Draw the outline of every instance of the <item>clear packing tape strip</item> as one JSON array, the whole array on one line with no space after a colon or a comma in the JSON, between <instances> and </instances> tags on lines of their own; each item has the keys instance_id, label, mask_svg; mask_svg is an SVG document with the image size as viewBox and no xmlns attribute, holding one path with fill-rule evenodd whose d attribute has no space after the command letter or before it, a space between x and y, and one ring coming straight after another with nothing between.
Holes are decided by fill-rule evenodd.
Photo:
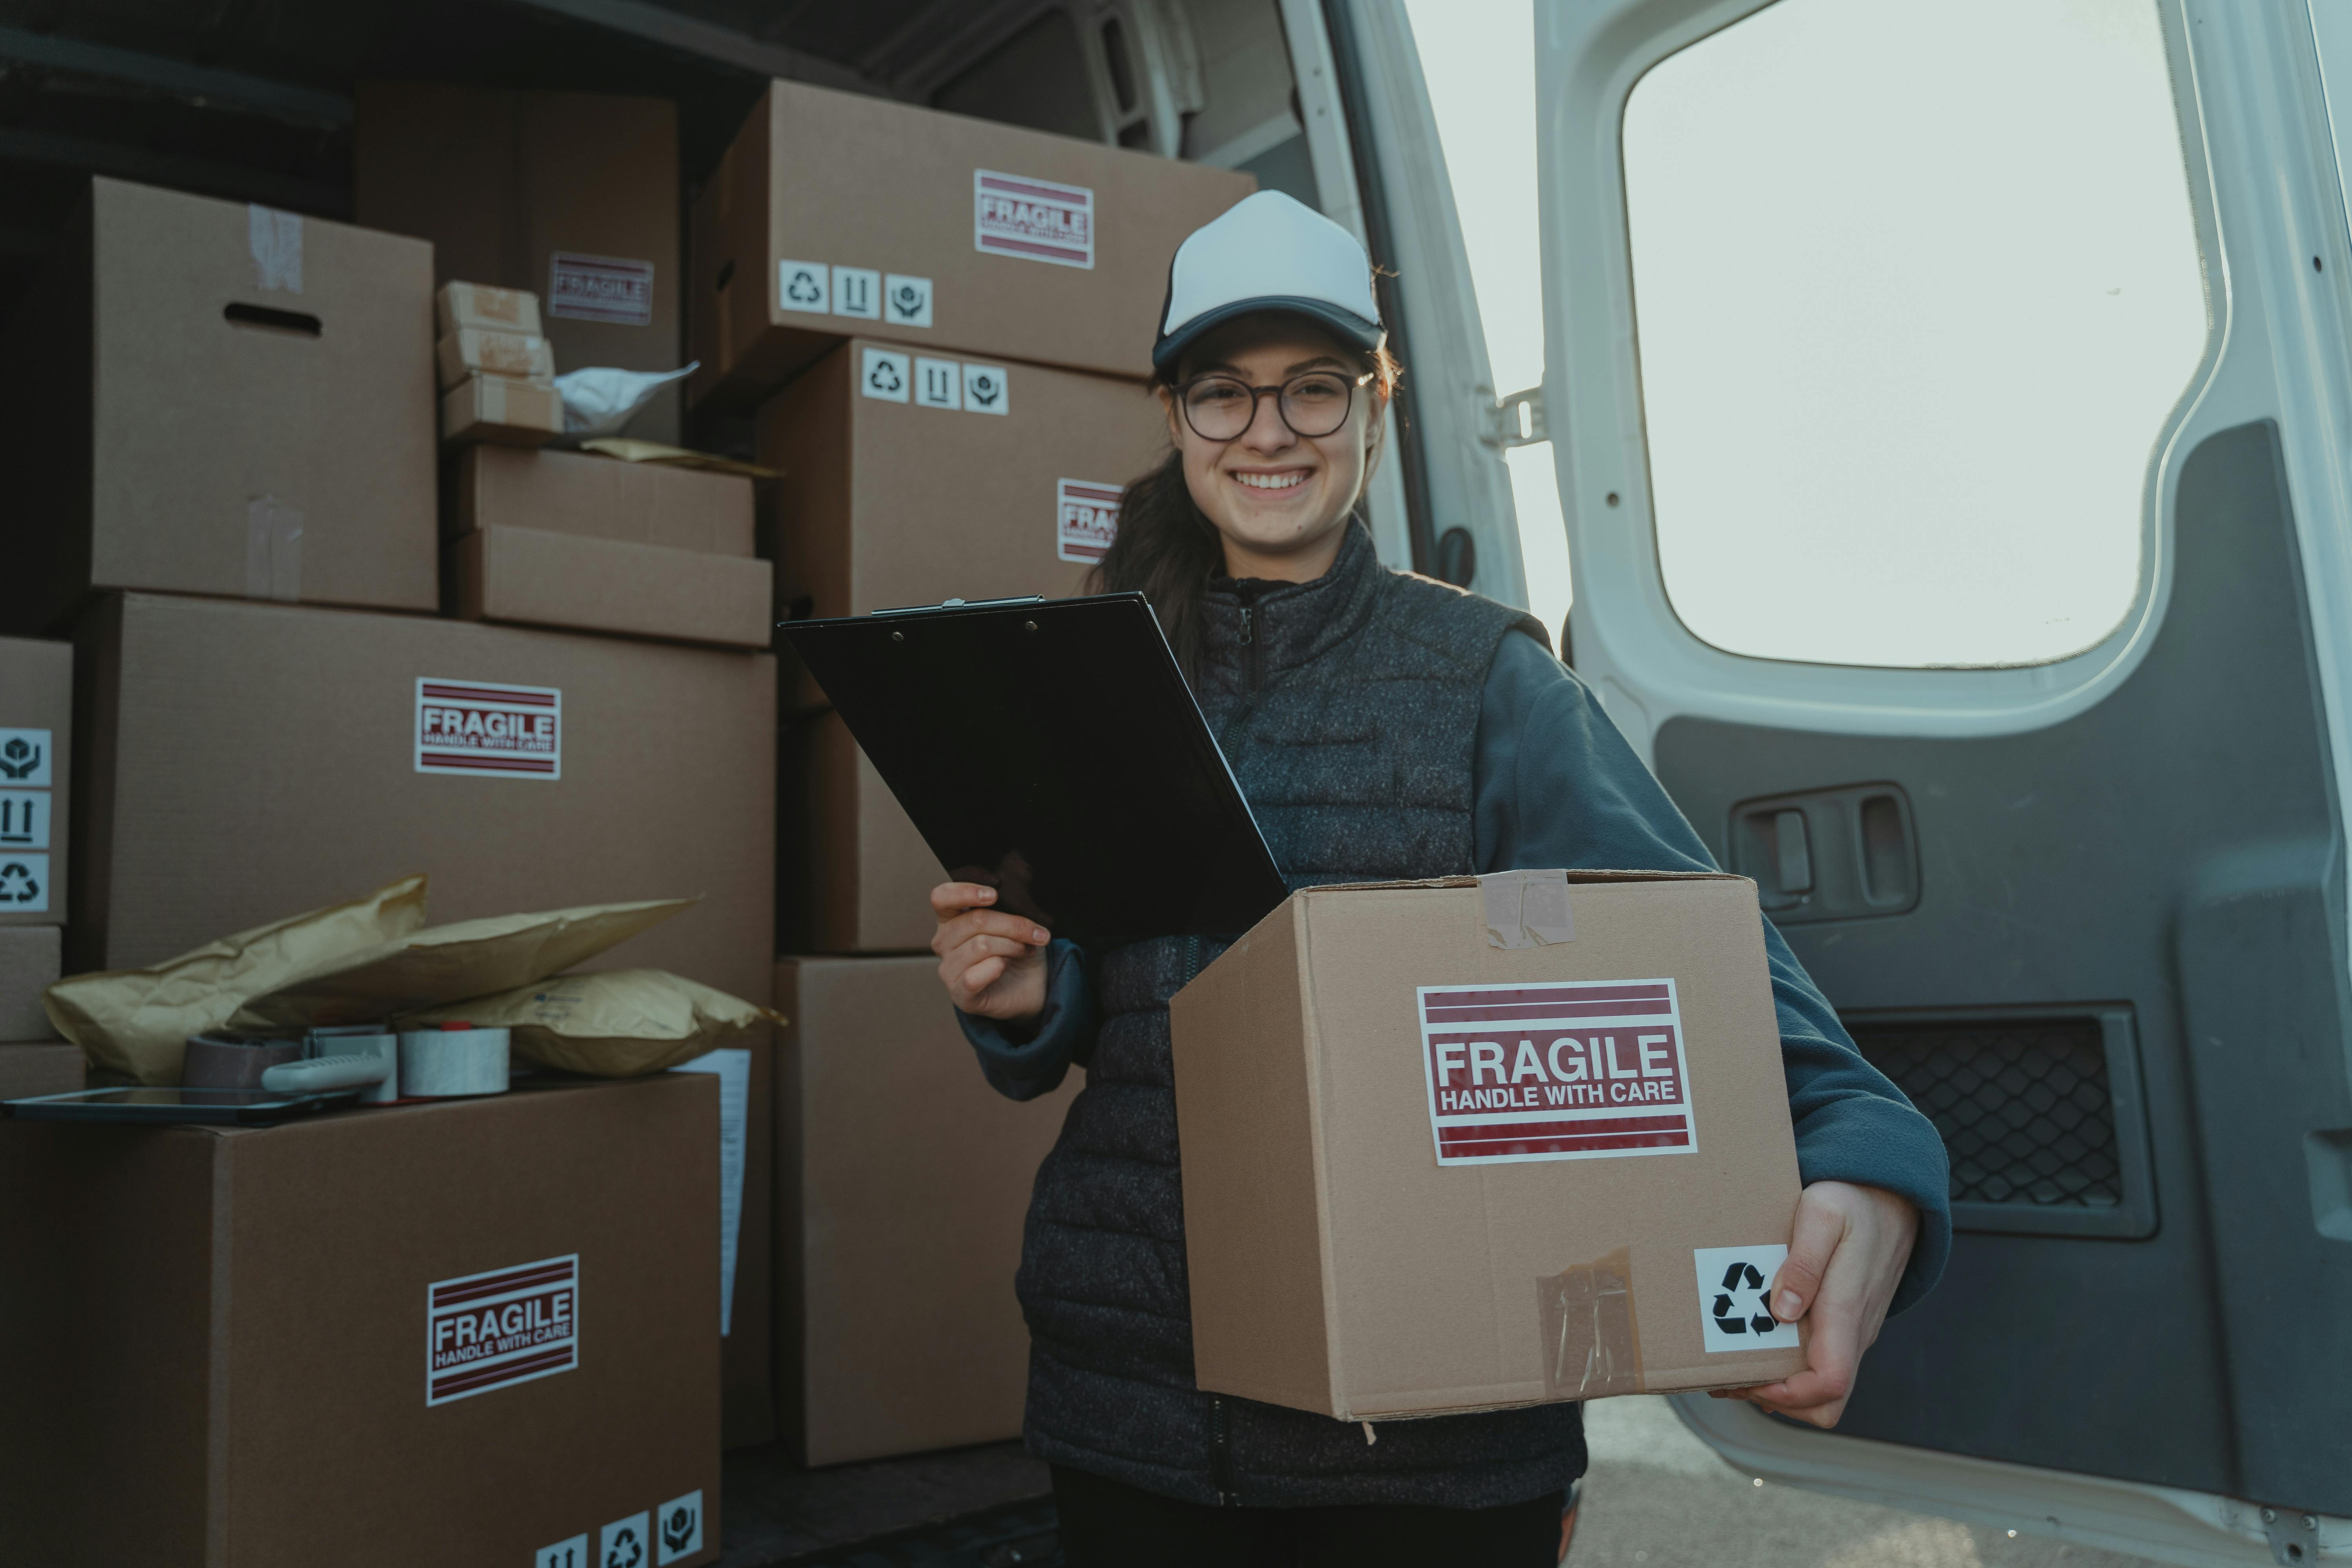
<instances>
[{"instance_id":1,"label":"clear packing tape strip","mask_svg":"<svg viewBox=\"0 0 2352 1568\"><path fill-rule=\"evenodd\" d=\"M1521 950L1574 941L1574 930L1564 869L1507 871L1479 876L1484 930L1487 945L1505 950Z\"/></svg>"},{"instance_id":2,"label":"clear packing tape strip","mask_svg":"<svg viewBox=\"0 0 2352 1568\"><path fill-rule=\"evenodd\" d=\"M1536 1280L1547 1397L1579 1400L1642 1392L1639 1343L1629 1248L1621 1248L1590 1263L1571 1266L1559 1274Z\"/></svg>"}]
</instances>

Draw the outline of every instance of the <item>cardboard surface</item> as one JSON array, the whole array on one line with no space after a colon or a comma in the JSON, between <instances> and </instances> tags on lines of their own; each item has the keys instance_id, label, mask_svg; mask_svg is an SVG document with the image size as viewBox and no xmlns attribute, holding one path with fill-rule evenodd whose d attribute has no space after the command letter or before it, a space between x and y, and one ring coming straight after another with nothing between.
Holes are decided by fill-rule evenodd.
<instances>
[{"instance_id":1,"label":"cardboard surface","mask_svg":"<svg viewBox=\"0 0 2352 1568\"><path fill-rule=\"evenodd\" d=\"M542 332L538 297L528 290L461 281L446 282L436 293L436 331L442 337L467 326L537 335Z\"/></svg>"},{"instance_id":2,"label":"cardboard surface","mask_svg":"<svg viewBox=\"0 0 2352 1568\"><path fill-rule=\"evenodd\" d=\"M12 1396L0 1404L0 1494L22 1562L58 1565L198 1561L232 1568L309 1562L506 1566L699 1491L703 1546L671 1561L704 1564L719 1557L718 1086L697 1074L527 1089L483 1100L349 1111L269 1130L136 1129L0 1122L0 1246L13 1264L0 1282L0 1344ZM444 1367L441 1402L430 1404L435 1285L564 1258L576 1260L575 1282L520 1293L541 1324L574 1326L577 1364L457 1396ZM560 1364L562 1335L543 1335Z\"/></svg>"},{"instance_id":3,"label":"cardboard surface","mask_svg":"<svg viewBox=\"0 0 2352 1568\"><path fill-rule=\"evenodd\" d=\"M1789 1237L1800 1185L1754 885L1742 878L1570 873L1573 939L1508 950L1489 944L1478 880L1297 893L1177 995L1171 1010L1197 1377L1203 1388L1354 1419L1378 1419L1584 1397L1756 1384L1802 1367L1797 1331L1780 1327L1762 1351L1747 1327ZM1722 1289L1723 1270L1757 1260L1761 1277Z\"/></svg>"},{"instance_id":4,"label":"cardboard surface","mask_svg":"<svg viewBox=\"0 0 2352 1568\"><path fill-rule=\"evenodd\" d=\"M926 950L937 923L928 902L929 890L946 878L945 870L838 716L827 710L793 721L785 730L780 795L779 928L786 946L816 952L852 953L907 952Z\"/></svg>"},{"instance_id":5,"label":"cardboard surface","mask_svg":"<svg viewBox=\"0 0 2352 1568\"><path fill-rule=\"evenodd\" d=\"M628 462L578 452L480 447L462 453L456 472L452 502L444 520L445 534L452 537L491 526L523 528L743 558L755 555L753 483L745 477L652 463Z\"/></svg>"},{"instance_id":6,"label":"cardboard surface","mask_svg":"<svg viewBox=\"0 0 2352 1568\"><path fill-rule=\"evenodd\" d=\"M776 1058L777 1339L780 1436L814 1466L1013 1437L1020 1430L1029 1348L1013 1283L1034 1171L1056 1138L1076 1075L1055 1093L1023 1104L1003 1099L982 1080L929 959L786 959L777 964L778 1004L790 1018Z\"/></svg>"},{"instance_id":7,"label":"cardboard surface","mask_svg":"<svg viewBox=\"0 0 2352 1568\"><path fill-rule=\"evenodd\" d=\"M41 279L20 303L0 354L12 372L0 390L0 426L11 432L13 559L0 577L0 629L57 631L92 587L146 589L429 611L435 605L431 251L416 241L345 225L97 177Z\"/></svg>"},{"instance_id":8,"label":"cardboard surface","mask_svg":"<svg viewBox=\"0 0 2352 1568\"><path fill-rule=\"evenodd\" d=\"M552 387L497 374L475 374L442 395L440 401L440 433L445 441L454 443L495 443L528 447L541 447L564 430L564 410L561 396Z\"/></svg>"},{"instance_id":9,"label":"cardboard surface","mask_svg":"<svg viewBox=\"0 0 2352 1568\"><path fill-rule=\"evenodd\" d=\"M73 651L68 642L0 638L0 927L64 924L67 919L73 761ZM0 1024L0 1038L10 1037Z\"/></svg>"},{"instance_id":10,"label":"cardboard surface","mask_svg":"<svg viewBox=\"0 0 2352 1568\"><path fill-rule=\"evenodd\" d=\"M1159 401L1137 383L1021 364L1003 365L1004 413L980 414L866 395L869 357L886 355L880 369L904 370L919 391L929 355L906 342L853 339L761 407L755 426L758 461L778 469L777 619L858 615L887 607L1034 595L1058 597L1080 594L1121 489L1164 458L1169 445ZM802 710L824 702L822 691L803 674L787 674L789 703Z\"/></svg>"},{"instance_id":11,"label":"cardboard surface","mask_svg":"<svg viewBox=\"0 0 2352 1568\"><path fill-rule=\"evenodd\" d=\"M436 343L436 359L441 388L456 387L471 374L486 373L551 385L556 368L552 349L545 338L530 333L467 326L450 331Z\"/></svg>"},{"instance_id":12,"label":"cardboard surface","mask_svg":"<svg viewBox=\"0 0 2352 1568\"><path fill-rule=\"evenodd\" d=\"M1184 237L1255 190L1254 176L850 93L775 81L697 198L693 215L692 356L702 364L690 384L693 402L747 407L845 336L869 331L941 351L1145 378L1171 257Z\"/></svg>"},{"instance_id":13,"label":"cardboard surface","mask_svg":"<svg viewBox=\"0 0 2352 1568\"><path fill-rule=\"evenodd\" d=\"M0 927L0 1040L25 1042L47 1040L57 1035L41 1005L41 993L61 974L62 931L57 926Z\"/></svg>"},{"instance_id":14,"label":"cardboard surface","mask_svg":"<svg viewBox=\"0 0 2352 1568\"><path fill-rule=\"evenodd\" d=\"M79 1049L59 1041L37 1040L0 1045L0 1100L80 1091L85 1086L86 1064Z\"/></svg>"},{"instance_id":15,"label":"cardboard surface","mask_svg":"<svg viewBox=\"0 0 2352 1568\"><path fill-rule=\"evenodd\" d=\"M486 283L535 293L557 364L563 371L602 366L657 373L682 366L677 107L666 100L576 93L502 91L443 83L361 83L355 96L353 186L358 222L434 241L436 280ZM679 437L679 389L663 388L627 427L630 436L674 444Z\"/></svg>"},{"instance_id":16,"label":"cardboard surface","mask_svg":"<svg viewBox=\"0 0 2352 1568\"><path fill-rule=\"evenodd\" d=\"M772 966L773 663L768 657L401 616L129 595L100 605L79 629L84 689L99 719L89 731L88 858L77 867L79 905L68 956L74 971L152 964L226 934L353 897L412 871L430 874L430 918L436 924L576 905L698 895L697 906L599 958L590 967L659 967L760 1003ZM496 689L552 723L525 749L469 751L465 716L497 712ZM419 725L454 712L450 736L422 746ZM480 763L552 771L500 773Z\"/></svg>"},{"instance_id":17,"label":"cardboard surface","mask_svg":"<svg viewBox=\"0 0 2352 1568\"><path fill-rule=\"evenodd\" d=\"M465 535L447 545L451 612L461 618L764 649L770 642L772 566L767 562L564 532L492 526Z\"/></svg>"}]
</instances>

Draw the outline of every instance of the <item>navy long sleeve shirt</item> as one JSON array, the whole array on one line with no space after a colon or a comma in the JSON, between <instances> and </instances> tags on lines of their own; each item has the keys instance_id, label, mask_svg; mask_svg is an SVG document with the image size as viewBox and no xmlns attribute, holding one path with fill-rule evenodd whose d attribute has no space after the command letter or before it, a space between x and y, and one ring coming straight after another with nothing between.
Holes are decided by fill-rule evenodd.
<instances>
[{"instance_id":1,"label":"navy long sleeve shirt","mask_svg":"<svg viewBox=\"0 0 2352 1568\"><path fill-rule=\"evenodd\" d=\"M1474 759L1474 858L1479 873L1528 868L1717 870L1703 842L1580 680L1530 637L1506 637L1484 684ZM1882 1188L1909 1199L1920 1213L1920 1233L1891 1310L1898 1312L1932 1289L1948 1258L1951 1238L1946 1153L1933 1125L1860 1055L1830 1005L1768 920L1763 929L1801 1180L1839 1180ZM1068 941L1055 940L1048 954L1048 1001L1033 1033L959 1014L991 1085L1017 1100L1048 1092L1091 1054L1095 1011L1084 954Z\"/></svg>"}]
</instances>

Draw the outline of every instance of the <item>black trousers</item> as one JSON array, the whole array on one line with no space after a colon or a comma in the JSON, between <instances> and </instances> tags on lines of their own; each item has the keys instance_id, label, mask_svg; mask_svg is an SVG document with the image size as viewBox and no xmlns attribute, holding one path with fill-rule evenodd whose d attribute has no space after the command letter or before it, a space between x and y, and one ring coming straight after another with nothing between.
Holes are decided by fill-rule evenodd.
<instances>
[{"instance_id":1,"label":"black trousers","mask_svg":"<svg viewBox=\"0 0 2352 1568\"><path fill-rule=\"evenodd\" d=\"M1417 1505L1370 1505L1292 1508L1215 1508L1177 1500L1079 1470L1055 1465L1051 1471L1066 1568L1556 1568L1559 1555L1564 1492L1557 1491L1527 1502L1475 1510Z\"/></svg>"}]
</instances>

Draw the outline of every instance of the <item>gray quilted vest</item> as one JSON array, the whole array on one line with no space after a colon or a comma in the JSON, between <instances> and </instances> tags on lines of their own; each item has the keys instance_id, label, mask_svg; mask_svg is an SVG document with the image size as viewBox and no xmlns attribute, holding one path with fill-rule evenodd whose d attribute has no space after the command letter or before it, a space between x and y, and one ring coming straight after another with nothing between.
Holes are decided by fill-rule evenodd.
<instances>
[{"instance_id":1,"label":"gray quilted vest","mask_svg":"<svg viewBox=\"0 0 2352 1568\"><path fill-rule=\"evenodd\" d=\"M1569 1405L1382 1424L1372 1444L1360 1425L1199 1391L1194 1388L1167 1000L1223 949L1221 940L1158 938L1102 953L1094 978L1100 1024L1082 1089L1036 1180L1017 1286L1033 1340L1026 1426L1029 1447L1043 1458L1195 1503L1257 1505L1413 1503L1470 1508L1518 1502L1562 1487L1584 1467L1579 1409ZM1486 675L1505 636L1542 629L1522 613L1434 582L1381 568L1361 527L1353 527L1331 572L1309 584L1216 582L1204 600L1206 642L1196 694L1291 886L1473 873L1473 750Z\"/></svg>"}]
</instances>

